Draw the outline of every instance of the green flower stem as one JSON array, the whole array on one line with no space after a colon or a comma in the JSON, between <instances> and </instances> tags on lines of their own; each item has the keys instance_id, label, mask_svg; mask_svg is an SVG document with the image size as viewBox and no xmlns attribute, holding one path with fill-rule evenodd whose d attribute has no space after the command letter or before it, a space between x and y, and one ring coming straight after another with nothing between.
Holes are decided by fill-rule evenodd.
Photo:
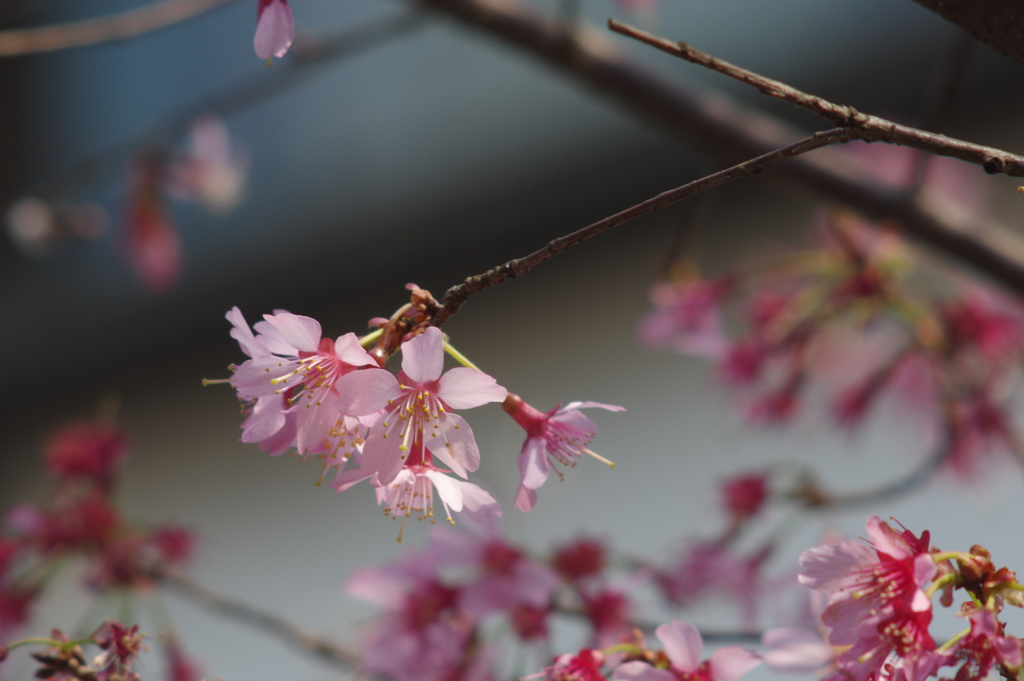
<instances>
[{"instance_id":1,"label":"green flower stem","mask_svg":"<svg viewBox=\"0 0 1024 681\"><path fill-rule=\"evenodd\" d=\"M374 331L364 336L359 339L359 343L361 347L368 347L380 337L383 332L382 328Z\"/></svg>"},{"instance_id":2,"label":"green flower stem","mask_svg":"<svg viewBox=\"0 0 1024 681\"><path fill-rule=\"evenodd\" d=\"M445 351L457 361L464 366L473 369L480 369L445 340L444 347Z\"/></svg>"},{"instance_id":3,"label":"green flower stem","mask_svg":"<svg viewBox=\"0 0 1024 681\"><path fill-rule=\"evenodd\" d=\"M954 646L966 635L972 630L968 627L957 634L936 649L936 652L946 652Z\"/></svg>"},{"instance_id":4,"label":"green flower stem","mask_svg":"<svg viewBox=\"0 0 1024 681\"><path fill-rule=\"evenodd\" d=\"M959 559L970 560L974 560L978 557L971 554L963 552L951 551L953 552L943 552L932 554L933 560L937 563L946 560L955 560Z\"/></svg>"},{"instance_id":5,"label":"green flower stem","mask_svg":"<svg viewBox=\"0 0 1024 681\"><path fill-rule=\"evenodd\" d=\"M925 591L925 593L929 599L942 588L950 584L956 583L959 577L958 573L948 573L933 582Z\"/></svg>"},{"instance_id":6,"label":"green flower stem","mask_svg":"<svg viewBox=\"0 0 1024 681\"><path fill-rule=\"evenodd\" d=\"M67 650L79 645L89 644L95 642L90 638L74 639L69 641L63 642L56 639L43 637L33 637L12 642L6 645L8 651L24 646L31 645L42 645L59 648L63 650Z\"/></svg>"}]
</instances>

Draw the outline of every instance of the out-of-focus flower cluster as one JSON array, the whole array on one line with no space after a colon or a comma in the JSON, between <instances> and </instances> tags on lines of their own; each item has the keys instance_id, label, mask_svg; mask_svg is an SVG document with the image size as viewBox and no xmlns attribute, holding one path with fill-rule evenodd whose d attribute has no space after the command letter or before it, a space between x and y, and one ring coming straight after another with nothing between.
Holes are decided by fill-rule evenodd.
<instances>
[{"instance_id":1,"label":"out-of-focus flower cluster","mask_svg":"<svg viewBox=\"0 0 1024 681\"><path fill-rule=\"evenodd\" d=\"M34 674L34 678L61 681L139 681L140 675L131 668L141 650L145 648L143 641L145 634L140 632L138 626L127 627L117 620L110 619L101 624L88 638L70 639L59 629L53 629L49 638L35 638L15 643L12 647L24 645L46 645L47 649L40 653L33 653L32 657L40 665ZM102 651L90 661L86 657L84 646L96 645ZM7 657L8 649L0 644L0 663Z\"/></svg>"},{"instance_id":2,"label":"out-of-focus flower cluster","mask_svg":"<svg viewBox=\"0 0 1024 681\"><path fill-rule=\"evenodd\" d=\"M161 571L187 564L193 552L194 538L191 532L175 524L145 525L122 518L114 499L119 470L129 455L129 444L124 434L110 423L77 421L53 432L43 449L46 469L56 480L56 486L47 505L20 504L8 510L0 534L0 644L9 641L14 633L29 623L33 604L41 597L60 566L72 560L84 561L87 586L98 594L114 590L128 590L144 594L150 594ZM96 679L134 678L119 671L97 672ZM109 641L120 641L121 634L113 624L106 628ZM167 646L169 658L186 661L174 645ZM101 669L112 668L116 661L112 656ZM197 678L193 675L173 677L177 681ZM116 658L125 660L119 647Z\"/></svg>"},{"instance_id":3,"label":"out-of-focus flower cluster","mask_svg":"<svg viewBox=\"0 0 1024 681\"><path fill-rule=\"evenodd\" d=\"M585 623L587 649L579 655L558 657L548 673L553 678L605 678L598 670L604 665L618 667L615 678L632 679L656 668L665 669L666 656L647 651L633 621L635 607L629 592L642 580L638 574L616 584L609 578L605 546L593 539L580 539L558 547L547 561L533 558L501 537L493 528L478 535L440 527L431 531L429 545L381 568L359 570L346 584L348 594L383 607L386 612L364 630L362 645L362 672L399 681L480 680L506 678L525 669L508 670L510 659L541 661L550 648L554 628L559 624ZM667 649L676 650L668 639L686 638L690 648L679 658L670 652L672 665L689 672L708 665L700 662L700 637L690 625L676 621L657 630ZM715 654L720 674L701 678L725 681L739 677L723 671L740 657L753 665L759 657L747 651L724 649ZM514 634L515 649L509 649L510 641L494 634L505 630Z\"/></svg>"},{"instance_id":4,"label":"out-of-focus flower cluster","mask_svg":"<svg viewBox=\"0 0 1024 681\"><path fill-rule=\"evenodd\" d=\"M941 668L959 665L956 680L985 679L993 670L1005 678L1015 678L1024 664L1024 640L1008 635L1000 618L1005 605L1024 606L1024 586L1017 581L1016 574L1005 567L996 569L988 551L977 544L967 552L943 552L931 546L927 530L919 536L905 528L895 529L875 516L867 524L869 541L843 541L814 548L802 554L800 582L821 594L826 601L816 645L809 631L800 637L790 630L771 632L773 652L795 671L807 671L812 661L833 671L828 681L917 681L939 675ZM958 591L967 597L956 616L963 618L966 629L938 646L930 630L935 595L945 607L951 606Z\"/></svg>"},{"instance_id":5,"label":"out-of-focus flower cluster","mask_svg":"<svg viewBox=\"0 0 1024 681\"><path fill-rule=\"evenodd\" d=\"M126 192L118 242L120 250L139 280L150 291L161 293L174 289L181 275L183 259L180 241L168 204L168 197L184 202L198 204L217 215L227 214L240 203L245 191L249 162L248 153L231 142L225 123L211 116L202 116L192 122L185 150L175 151L163 146L153 146L137 153L130 163L126 181ZM100 205L50 197L30 196L16 201L7 211L6 219L9 237L25 254L35 257L45 257L66 240L95 241L104 236L111 218Z\"/></svg>"},{"instance_id":6,"label":"out-of-focus flower cluster","mask_svg":"<svg viewBox=\"0 0 1024 681\"><path fill-rule=\"evenodd\" d=\"M656 284L650 293L655 309L639 325L640 338L650 346L665 346L713 360L723 381L738 391L743 412L753 422L784 423L798 414L809 388L831 392L832 416L841 428L856 428L885 394L897 398L931 420L936 440L941 438L947 466L963 477L971 477L987 454L1000 450L1020 456L1023 452L1007 408L1019 377L1018 367L1024 345L1024 307L978 285L966 285L936 300L926 269L911 266L924 256L911 254L890 225L869 225L850 214L836 213L826 218L827 247L753 265L746 274ZM743 331L738 335L726 333L722 307L733 300L741 303ZM949 289L951 283L942 277L939 283Z\"/></svg>"},{"instance_id":7,"label":"out-of-focus flower cluster","mask_svg":"<svg viewBox=\"0 0 1024 681\"><path fill-rule=\"evenodd\" d=\"M537 490L558 465L574 467L584 454L611 463L587 448L598 428L580 410L590 407L622 412L622 407L591 402L573 402L542 413L508 391L457 352L436 326L428 325L437 304L428 292L410 284L411 300L388 319L370 320L377 330L361 338L350 332L335 339L324 337L318 321L280 310L250 327L237 307L227 313L233 336L250 359L233 368L229 381L244 404L243 442L256 443L275 456L291 450L299 457L317 456L323 463L325 475L331 469L338 471L331 485L338 493L367 480L387 515L404 520L410 516L433 522L436 496L449 522L457 511L481 523L502 514L501 506L487 491L465 479L480 466L481 456L470 424L457 411L497 402L528 434L518 460L522 482L514 504L524 512L533 509ZM400 350L402 359L397 375L384 369L388 358ZM446 352L465 365L443 371Z\"/></svg>"}]
</instances>

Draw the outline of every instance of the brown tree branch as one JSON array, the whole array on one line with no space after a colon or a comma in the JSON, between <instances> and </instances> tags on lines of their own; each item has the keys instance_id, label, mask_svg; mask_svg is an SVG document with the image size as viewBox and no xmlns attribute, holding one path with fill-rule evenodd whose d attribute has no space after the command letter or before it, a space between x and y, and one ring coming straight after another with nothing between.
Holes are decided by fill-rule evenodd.
<instances>
[{"instance_id":1,"label":"brown tree branch","mask_svg":"<svg viewBox=\"0 0 1024 681\"><path fill-rule=\"evenodd\" d=\"M979 41L1019 62L1024 63L1024 4L1017 0L914 0L919 4L963 28Z\"/></svg>"},{"instance_id":2,"label":"brown tree branch","mask_svg":"<svg viewBox=\"0 0 1024 681\"><path fill-rule=\"evenodd\" d=\"M132 38L188 20L234 0L161 0L144 7L109 16L56 25L33 28L0 31L0 57L8 57L26 54L52 51Z\"/></svg>"},{"instance_id":3,"label":"brown tree branch","mask_svg":"<svg viewBox=\"0 0 1024 681\"><path fill-rule=\"evenodd\" d=\"M219 594L181 575L164 572L153 574L154 579L167 588L204 609L250 627L264 631L303 651L330 663L348 670L358 666L359 658L356 652L336 642L307 630L274 613L268 612Z\"/></svg>"},{"instance_id":4,"label":"brown tree branch","mask_svg":"<svg viewBox=\"0 0 1024 681\"><path fill-rule=\"evenodd\" d=\"M588 239L641 216L668 206L688 197L728 182L758 173L768 167L825 146L849 141L854 131L846 128L837 128L817 133L796 143L749 160L663 193L577 231L553 240L537 251L527 256L509 261L482 274L471 277L447 291L431 321L435 325L441 325L456 312L472 294L524 274L537 265Z\"/></svg>"},{"instance_id":5,"label":"brown tree branch","mask_svg":"<svg viewBox=\"0 0 1024 681\"><path fill-rule=\"evenodd\" d=\"M934 154L953 157L982 166L988 174L1001 173L1018 177L1024 176L1024 157L997 149L925 131L861 112L850 106L837 104L712 56L685 43L671 41L614 20L609 20L609 27L612 31L637 40L664 52L738 80L754 87L764 94L781 99L822 117L837 126L854 130L856 138L867 142L881 142L914 148Z\"/></svg>"},{"instance_id":6,"label":"brown tree branch","mask_svg":"<svg viewBox=\"0 0 1024 681\"><path fill-rule=\"evenodd\" d=\"M513 0L415 0L418 5L446 14L474 30L486 34L527 53L642 118L686 140L697 143L715 155L729 159L754 157L794 141L799 135L776 118L738 105L723 94L661 77L614 49L603 34L580 22L570 32ZM909 235L959 261L975 267L1013 291L1024 296L1024 241L1000 225L947 210L929 198L917 199L856 172L836 156L822 153L800 157L779 167L780 172L823 194L876 218L890 217L900 222Z\"/></svg>"}]
</instances>

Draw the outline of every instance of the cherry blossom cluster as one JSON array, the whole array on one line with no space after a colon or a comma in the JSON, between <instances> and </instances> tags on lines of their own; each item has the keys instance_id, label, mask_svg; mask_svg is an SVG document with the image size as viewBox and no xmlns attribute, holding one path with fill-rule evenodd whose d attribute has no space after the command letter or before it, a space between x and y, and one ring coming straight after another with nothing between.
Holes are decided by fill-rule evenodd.
<instances>
[{"instance_id":1,"label":"cherry blossom cluster","mask_svg":"<svg viewBox=\"0 0 1024 681\"><path fill-rule=\"evenodd\" d=\"M594 646L612 646L634 638L631 589L644 579L641 571L620 581L609 577L607 551L602 543L593 539L579 539L560 546L545 560L534 557L504 539L493 525L474 534L441 527L431 529L428 545L382 567L361 569L346 583L346 593L384 608L386 612L364 630L360 647L362 671L370 675L402 681L508 678L508 659L521 656L508 649L509 640L497 640L492 633L497 629L511 630L521 655L541 659L549 648L553 630L561 620L587 623L587 641Z\"/></svg>"},{"instance_id":2,"label":"cherry blossom cluster","mask_svg":"<svg viewBox=\"0 0 1024 681\"><path fill-rule=\"evenodd\" d=\"M138 631L138 625L127 627L117 620L109 619L102 624L87 638L70 640L60 629L54 629L49 638L38 638L17 642L8 647L0 644L0 663L6 658L10 649L24 645L46 645L47 649L40 653L33 653L32 657L41 665L35 674L35 678L63 681L139 681L140 675L131 668L140 651L144 649L143 639L146 635ZM90 661L85 658L85 645L97 645L101 652Z\"/></svg>"},{"instance_id":3,"label":"cherry blossom cluster","mask_svg":"<svg viewBox=\"0 0 1024 681\"><path fill-rule=\"evenodd\" d=\"M992 671L997 671L1005 678L1015 678L1024 664L1024 640L1007 635L1000 615L1006 605L1024 607L1024 587L1006 567L996 569L989 552L977 544L967 552L943 552L931 546L927 530L919 536L905 528L896 529L874 516L867 523L868 541L844 541L812 548L800 557L800 583L820 593L827 602L821 616L824 636L819 635L814 646L808 633L800 637L788 631L775 632L777 651L798 669L812 659L831 670L830 681L916 681L939 675L941 668L959 665L956 680L984 679ZM936 594L942 606L952 606L957 592L966 596L957 613L967 627L939 646L930 632Z\"/></svg>"},{"instance_id":4,"label":"cherry blossom cluster","mask_svg":"<svg viewBox=\"0 0 1024 681\"><path fill-rule=\"evenodd\" d=\"M592 407L621 412L621 407L591 402L573 402L542 413L502 386L454 350L438 327L427 324L436 303L429 293L411 284L412 299L389 319L370 320L377 330L361 338L350 332L335 339L323 336L320 324L312 318L277 310L251 328L237 307L226 314L233 327L231 333L249 359L233 368L230 381L243 404L242 442L255 443L275 456L291 450L298 457L316 456L323 462L324 471L337 470L331 486L339 493L368 480L386 514L403 520L412 516L434 522L435 496L450 523L454 511L480 522L502 514L501 505L486 491L466 478L480 467L481 455L470 424L457 412L497 402L528 434L518 458L522 481L514 503L522 512L533 509L539 489L553 470L561 477L558 466L574 466L585 454L614 465L587 448L598 427L579 410ZM389 356L401 352L401 368L396 374L384 369ZM444 371L446 352L464 365Z\"/></svg>"},{"instance_id":5,"label":"cherry blossom cluster","mask_svg":"<svg viewBox=\"0 0 1024 681\"><path fill-rule=\"evenodd\" d=\"M713 278L658 283L650 291L655 310L640 323L639 336L647 345L672 347L680 352L713 360L723 381L738 391L743 412L754 422L781 423L794 418L809 390L830 391L832 417L844 428L858 427L881 397L894 397L931 420L936 440L942 440L948 468L969 478L987 454L999 450L1020 455L1023 451L1006 409L1020 375L1017 368L1024 345L1024 307L974 284L935 302L929 291L926 269L911 267L918 259L887 225L870 226L850 214L834 213L825 218L828 246L751 266L750 271ZM723 305L739 300L744 330L738 337L725 332Z\"/></svg>"},{"instance_id":6,"label":"cherry blossom cluster","mask_svg":"<svg viewBox=\"0 0 1024 681\"><path fill-rule=\"evenodd\" d=\"M44 446L45 469L56 478L56 487L47 506L21 504L9 509L0 532L0 644L11 640L13 634L30 622L32 608L50 584L58 566L72 560L84 562L87 587L99 594L113 590L150 594L155 589L155 577L164 570L185 565L193 553L194 539L191 532L172 523L148 526L122 518L114 500L119 470L130 452L126 436L110 423L80 421L56 430ZM195 665L183 655L174 637L165 637L164 649L167 655L172 681L194 681L199 677ZM110 679L133 678L110 671ZM72 656L63 661L77 659L72 648L63 651ZM105 630L117 639L115 624Z\"/></svg>"}]
</instances>

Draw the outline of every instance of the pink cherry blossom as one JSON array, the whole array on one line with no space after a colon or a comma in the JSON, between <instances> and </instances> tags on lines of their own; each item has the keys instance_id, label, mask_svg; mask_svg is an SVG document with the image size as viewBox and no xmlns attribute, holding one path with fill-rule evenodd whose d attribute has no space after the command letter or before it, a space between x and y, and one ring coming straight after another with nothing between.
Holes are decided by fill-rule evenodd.
<instances>
[{"instance_id":1,"label":"pink cherry blossom","mask_svg":"<svg viewBox=\"0 0 1024 681\"><path fill-rule=\"evenodd\" d=\"M480 454L472 430L462 417L452 413L451 409L466 409L504 400L507 390L497 385L495 379L476 369L458 367L442 374L444 359L444 339L440 330L430 326L424 333L402 344L402 370L397 378L386 370L372 369L351 373L338 380L338 406L344 413L356 417L371 415L383 408L384 413L379 422L371 427L363 449L361 469L368 476L376 475L380 485L389 485L399 473L415 445L423 443L428 451L462 478L479 467Z\"/></svg>"},{"instance_id":2,"label":"pink cherry blossom","mask_svg":"<svg viewBox=\"0 0 1024 681\"><path fill-rule=\"evenodd\" d=\"M667 624L660 625L655 632L664 647L665 653L671 663L671 669L658 669L643 661L633 661L620 665L613 671L612 678L621 681L676 681L680 678L690 679L694 681L733 681L743 676L762 662L759 653L736 646L723 647L715 651L710 659L702 662L703 642L699 630L683 620L673 620Z\"/></svg>"},{"instance_id":3,"label":"pink cherry blossom","mask_svg":"<svg viewBox=\"0 0 1024 681\"><path fill-rule=\"evenodd\" d=\"M363 366L376 365L375 361L360 345L354 332L341 336L335 341L321 337L321 325L311 318L280 311L253 326L259 335L253 336L237 307L227 314L234 327L231 333L251 358L237 368L231 382L242 399L256 399L250 414L243 426L243 440L263 443L275 454L288 449L294 431L294 445L300 454L322 451L329 446L331 437L345 440L352 424L347 424L337 405L339 379Z\"/></svg>"},{"instance_id":4,"label":"pink cherry blossom","mask_svg":"<svg viewBox=\"0 0 1024 681\"><path fill-rule=\"evenodd\" d=\"M592 402L571 402L564 407L558 406L545 414L524 402L518 395L510 394L503 403L503 408L527 433L527 438L519 455L518 462L522 478L514 506L525 512L530 511L536 501L536 490L543 485L552 469L551 462L573 467L586 454L613 466L609 461L586 448L597 432L597 426L578 410L585 408L600 408L618 412L625 411L623 407ZM555 468L555 472L561 477L562 473Z\"/></svg>"},{"instance_id":5,"label":"pink cherry blossom","mask_svg":"<svg viewBox=\"0 0 1024 681\"><path fill-rule=\"evenodd\" d=\"M906 626L920 626L921 619L908 619L908 613L931 613L931 602L923 589L929 585L938 570L929 550L929 534L926 530L920 538L908 530L898 532L877 517L868 520L867 530L872 542L870 546L854 540L820 546L804 552L800 558L801 572L799 582L830 597L830 603L821 618L832 630L829 641L838 645L857 644L861 642L861 629L875 629L882 621L896 616L896 608L900 608L900 618Z\"/></svg>"},{"instance_id":6,"label":"pink cherry blossom","mask_svg":"<svg viewBox=\"0 0 1024 681\"><path fill-rule=\"evenodd\" d=\"M966 661L957 674L956 681L967 681L971 679L985 679L996 664L1000 664L1014 670L1019 669L1024 665L1024 658L1020 639L1003 635L1003 626L991 610L981 609L970 614L971 632L957 643L956 650L961 657L966 657Z\"/></svg>"},{"instance_id":7,"label":"pink cherry blossom","mask_svg":"<svg viewBox=\"0 0 1024 681\"><path fill-rule=\"evenodd\" d=\"M390 483L385 485L375 484L378 504L384 504L385 514L402 520L402 529L399 534L400 542L406 519L416 513L418 520L429 519L433 524L435 488L450 524L455 524L451 515L452 511L465 513L469 518L480 521L490 516L502 516L501 508L491 495L473 483L454 479L430 462L430 455L421 444L414 444L408 462ZM339 493L363 480L373 478L373 474L360 467L339 473L332 485Z\"/></svg>"},{"instance_id":8,"label":"pink cherry blossom","mask_svg":"<svg viewBox=\"0 0 1024 681\"><path fill-rule=\"evenodd\" d=\"M286 0L259 0L257 18L258 22L254 40L254 48L258 57L263 60L269 60L271 56L279 58L283 57L290 47L294 39L294 22L291 10Z\"/></svg>"}]
</instances>

